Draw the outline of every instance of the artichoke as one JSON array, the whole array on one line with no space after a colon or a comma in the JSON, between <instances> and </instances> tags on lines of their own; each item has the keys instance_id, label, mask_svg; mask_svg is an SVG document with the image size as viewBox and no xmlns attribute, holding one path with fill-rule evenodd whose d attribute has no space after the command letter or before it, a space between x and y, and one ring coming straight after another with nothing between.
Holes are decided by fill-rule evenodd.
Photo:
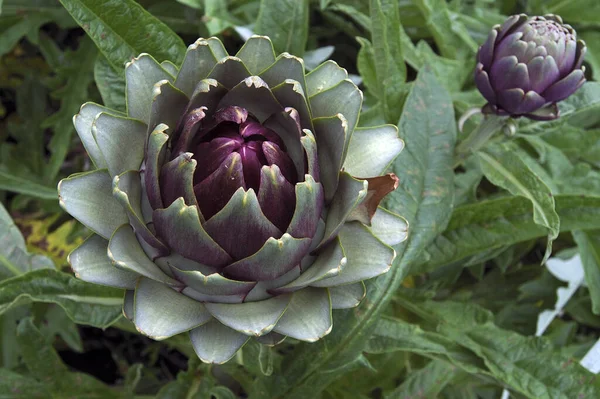
<instances>
[{"instance_id":1,"label":"artichoke","mask_svg":"<svg viewBox=\"0 0 600 399\"><path fill-rule=\"evenodd\" d=\"M221 363L227 361L251 338L274 346L287 336L310 343L332 331L332 310L356 307L365 295L363 280L383 274L389 269L396 254L392 247L407 237L407 221L378 205L382 198L397 187L398 179L394 174L381 175L404 146L394 125L356 129L363 95L336 63L329 60L306 75L302 60L286 53L276 56L269 38L257 36L250 38L233 58L217 38L200 39L189 47L180 68L167 61L161 63L144 53L125 66L127 114L92 103L85 103L73 123L96 169L63 179L58 187L61 206L95 233L69 255L69 262L78 277L86 281L125 289L123 311L141 333L158 340L188 331L196 354L205 362Z\"/></svg>"},{"instance_id":2,"label":"artichoke","mask_svg":"<svg viewBox=\"0 0 600 399\"><path fill-rule=\"evenodd\" d=\"M499 115L522 116L537 120L550 120L558 117L558 108L556 103L567 98L585 83L584 70L582 64L586 49L585 42L577 40L575 30L569 25L563 23L559 16L551 15L531 17L522 14L510 16L502 25L496 25L491 31L486 41L478 50L478 61L475 72L475 81L478 89L488 102L483 109L484 113L495 113Z\"/></svg>"}]
</instances>

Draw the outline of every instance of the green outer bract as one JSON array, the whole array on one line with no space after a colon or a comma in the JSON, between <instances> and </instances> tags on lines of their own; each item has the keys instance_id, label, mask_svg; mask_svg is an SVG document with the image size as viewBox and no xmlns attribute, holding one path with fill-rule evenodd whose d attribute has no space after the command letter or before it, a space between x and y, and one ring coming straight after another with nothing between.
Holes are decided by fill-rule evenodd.
<instances>
[{"instance_id":1,"label":"green outer bract","mask_svg":"<svg viewBox=\"0 0 600 399\"><path fill-rule=\"evenodd\" d=\"M396 187L397 179L392 175L380 176L404 146L394 125L356 129L363 94L347 77L346 71L330 60L305 75L303 60L285 53L276 57L269 37L252 36L234 57L229 56L218 38L200 39L189 47L183 62L177 69L161 65L145 53L126 65L128 115L86 102L73 120L78 133L97 170L74 175L61 181L58 188L61 206L95 233L68 257L76 276L86 281L126 289L124 313L142 334L161 340L188 330L197 355L205 362L222 363L228 360L252 337L263 343L279 343L287 336L312 343L332 331L332 310L357 306L365 295L364 281L388 271L396 254L391 246L407 238L407 221L392 212L377 207L381 198ZM186 148L170 161L166 158L184 138L183 117L201 119L225 108L230 110L247 109L259 122L279 136L300 177L289 195L295 195L295 211L283 231L264 218L274 210L261 208L264 203L276 208L285 205L241 186L214 216L205 217L200 211L190 182L197 164ZM259 226L266 239L251 256L244 255L245 226ZM283 172L276 165L263 167L262 181L277 195ZM323 212L313 204L324 203ZM234 168L236 156L230 157Z\"/></svg>"}]
</instances>

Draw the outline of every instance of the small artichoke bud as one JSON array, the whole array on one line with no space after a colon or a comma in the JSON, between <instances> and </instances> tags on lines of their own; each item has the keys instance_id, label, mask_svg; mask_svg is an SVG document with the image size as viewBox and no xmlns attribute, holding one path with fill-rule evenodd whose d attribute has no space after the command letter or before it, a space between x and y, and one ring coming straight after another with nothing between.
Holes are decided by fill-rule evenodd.
<instances>
[{"instance_id":1,"label":"small artichoke bud","mask_svg":"<svg viewBox=\"0 0 600 399\"><path fill-rule=\"evenodd\" d=\"M585 42L577 40L575 31L570 25L564 24L559 16L551 15L530 17L521 14L511 16L501 25L495 26L478 52L478 61L475 72L475 82L478 89L488 102L482 112L514 117L524 116L536 120L552 120L559 116L557 102L566 99L585 83L583 60L586 50Z\"/></svg>"}]
</instances>

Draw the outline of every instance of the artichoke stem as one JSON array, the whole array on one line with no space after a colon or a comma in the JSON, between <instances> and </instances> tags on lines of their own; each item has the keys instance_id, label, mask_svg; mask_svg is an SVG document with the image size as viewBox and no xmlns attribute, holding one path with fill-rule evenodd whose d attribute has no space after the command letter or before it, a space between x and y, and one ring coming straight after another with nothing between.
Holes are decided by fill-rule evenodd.
<instances>
[{"instance_id":1,"label":"artichoke stem","mask_svg":"<svg viewBox=\"0 0 600 399\"><path fill-rule=\"evenodd\" d=\"M472 152L475 152L482 148L491 137L496 133L502 130L508 120L509 116L500 116L491 114L486 116L483 120L469 135L469 136L456 147L454 168L460 166Z\"/></svg>"}]
</instances>

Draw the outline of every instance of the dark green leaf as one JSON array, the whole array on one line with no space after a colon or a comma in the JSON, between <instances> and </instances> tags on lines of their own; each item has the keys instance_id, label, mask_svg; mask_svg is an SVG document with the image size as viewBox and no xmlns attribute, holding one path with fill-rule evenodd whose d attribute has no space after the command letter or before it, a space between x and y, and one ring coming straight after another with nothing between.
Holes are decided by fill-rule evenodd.
<instances>
[{"instance_id":1,"label":"dark green leaf","mask_svg":"<svg viewBox=\"0 0 600 399\"><path fill-rule=\"evenodd\" d=\"M451 341L451 340L437 333L423 330L417 325L407 323L401 320L386 317L382 317L377 323L376 329L368 342L365 350L369 353L405 352L409 352L436 359L442 359L446 360L470 373L476 373L483 370L484 366L480 359L472 352Z\"/></svg>"},{"instance_id":2,"label":"dark green leaf","mask_svg":"<svg viewBox=\"0 0 600 399\"><path fill-rule=\"evenodd\" d=\"M65 80L51 95L61 101L61 108L41 123L43 128L52 128L54 133L48 145L51 154L50 159L44 171L46 181L53 181L59 172L69 149L74 130L72 118L79 111L81 104L88 99L88 88L93 80L93 68L97 50L89 39L85 39L80 42L79 49L73 53L67 53L62 57L62 63L57 72L59 79Z\"/></svg>"},{"instance_id":3,"label":"dark green leaf","mask_svg":"<svg viewBox=\"0 0 600 399\"><path fill-rule=\"evenodd\" d=\"M529 123L518 131L520 133L544 133L562 129L566 125L583 128L590 127L600 122L600 82L590 82L588 81L574 94L565 100L559 103L560 117L553 121Z\"/></svg>"},{"instance_id":4,"label":"dark green leaf","mask_svg":"<svg viewBox=\"0 0 600 399\"><path fill-rule=\"evenodd\" d=\"M277 53L286 52L298 56L302 56L305 50L308 35L309 17L309 0L261 0L259 12L255 27L256 34L266 35L270 37Z\"/></svg>"},{"instance_id":5,"label":"dark green leaf","mask_svg":"<svg viewBox=\"0 0 600 399\"><path fill-rule=\"evenodd\" d=\"M47 343L45 338L35 326L30 318L22 319L17 328L17 338L23 359L32 376L47 386L53 394L59 394L63 396L97 398L121 397L117 393L99 381L84 373L71 373L51 345Z\"/></svg>"},{"instance_id":6,"label":"dark green leaf","mask_svg":"<svg viewBox=\"0 0 600 399\"><path fill-rule=\"evenodd\" d=\"M1 56L7 53L25 36L33 32L35 32L44 24L52 20L50 15L36 13L22 17L18 17L2 18L0 21L0 56Z\"/></svg>"},{"instance_id":7,"label":"dark green leaf","mask_svg":"<svg viewBox=\"0 0 600 399\"><path fill-rule=\"evenodd\" d=\"M51 269L35 270L0 282L0 314L5 312L17 306L34 302L54 303L62 307L70 318L76 323L105 328L109 326L121 317L123 297L123 291L116 289L83 282L68 274Z\"/></svg>"},{"instance_id":8,"label":"dark green leaf","mask_svg":"<svg viewBox=\"0 0 600 399\"><path fill-rule=\"evenodd\" d=\"M405 176L401 179L398 189L384 198L383 206L406 218L409 223L409 239L401 248L405 249L399 266L408 267L445 227L449 220L453 206L454 176L452 168L447 166L453 162L452 158L456 137L454 114L451 100L447 92L438 82L429 68L425 67L420 74L421 79L416 81L406 103L399 127L401 137L407 146L393 163L390 170L399 176ZM422 114L428 110L429 118L423 118Z\"/></svg>"},{"instance_id":9,"label":"dark green leaf","mask_svg":"<svg viewBox=\"0 0 600 399\"><path fill-rule=\"evenodd\" d=\"M125 92L125 82L124 71L116 72L110 65L106 57L100 54L96 60L94 68L94 75L97 86L101 94L104 105L109 108L124 112L126 111Z\"/></svg>"},{"instance_id":10,"label":"dark green leaf","mask_svg":"<svg viewBox=\"0 0 600 399\"><path fill-rule=\"evenodd\" d=\"M469 35L466 29L462 23L452 19L448 9L448 3L444 0L417 0L416 3L426 21L426 25L433 37L442 55L447 58L454 59L460 59L467 54L476 52L478 45Z\"/></svg>"},{"instance_id":11,"label":"dark green leaf","mask_svg":"<svg viewBox=\"0 0 600 399\"><path fill-rule=\"evenodd\" d=\"M149 53L159 62L169 60L177 64L181 63L185 54L185 46L182 40L163 23L143 9L143 7L132 0L61 0L61 2L77 22L90 36L98 48L106 57L116 72L124 69L125 63L142 53Z\"/></svg>"},{"instance_id":12,"label":"dark green leaf","mask_svg":"<svg viewBox=\"0 0 600 399\"><path fill-rule=\"evenodd\" d=\"M600 314L600 233L598 230L592 231L586 231L576 230L572 233L579 250L585 274L585 280L587 284L592 302L592 311L596 314Z\"/></svg>"},{"instance_id":13,"label":"dark green leaf","mask_svg":"<svg viewBox=\"0 0 600 399\"><path fill-rule=\"evenodd\" d=\"M377 82L377 90L375 94L380 100L384 108L384 113L387 123L396 124L399 119L406 90L405 84L406 76L406 67L403 56L400 32L402 28L400 20L398 2L397 0L369 0L370 8L372 39L372 59L375 69L376 75L371 84Z\"/></svg>"},{"instance_id":14,"label":"dark green leaf","mask_svg":"<svg viewBox=\"0 0 600 399\"><path fill-rule=\"evenodd\" d=\"M361 47L357 56L357 67L362 78L364 84L371 94L379 99L380 91L380 83L377 79L377 73L375 63L375 56L371 42L365 38L357 37L357 40Z\"/></svg>"},{"instance_id":15,"label":"dark green leaf","mask_svg":"<svg viewBox=\"0 0 600 399\"><path fill-rule=\"evenodd\" d=\"M426 255L415 266L412 273L419 273L434 270L439 267L459 261L464 261L470 257L487 250L546 236L547 230L533 221L533 209L530 201L520 197L511 197L485 201L460 207L455 210L446 230L427 248ZM600 229L600 198L590 197L560 195L555 197L556 209L561 221L560 230L564 232L579 229Z\"/></svg>"},{"instance_id":16,"label":"dark green leaf","mask_svg":"<svg viewBox=\"0 0 600 399\"><path fill-rule=\"evenodd\" d=\"M507 190L512 194L524 197L530 200L533 206L533 218L536 223L548 229L548 242L544 260L548 258L551 252L552 241L557 238L560 227L560 221L555 209L554 199L550 189L539 176L532 171L519 156L505 146L497 145L477 153L482 171L490 182Z\"/></svg>"},{"instance_id":17,"label":"dark green leaf","mask_svg":"<svg viewBox=\"0 0 600 399\"><path fill-rule=\"evenodd\" d=\"M423 368L413 372L405 379L403 383L394 390L385 396L386 399L399 398L421 397L428 398L435 398L456 375L461 370L444 360L432 360Z\"/></svg>"},{"instance_id":18,"label":"dark green leaf","mask_svg":"<svg viewBox=\"0 0 600 399\"><path fill-rule=\"evenodd\" d=\"M220 0L204 0L204 14L203 19L207 22L205 22L209 35L216 35L235 25L237 21L234 21L227 9L227 3Z\"/></svg>"},{"instance_id":19,"label":"dark green leaf","mask_svg":"<svg viewBox=\"0 0 600 399\"><path fill-rule=\"evenodd\" d=\"M0 189L28 195L36 198L52 200L56 200L58 197L56 189L37 183L37 182L28 180L27 178L16 176L12 173L3 171L0 166Z\"/></svg>"},{"instance_id":20,"label":"dark green leaf","mask_svg":"<svg viewBox=\"0 0 600 399\"><path fill-rule=\"evenodd\" d=\"M25 398L32 399L44 399L48 398L48 394L47 387L43 384L30 377L26 377L3 368L0 368L0 396L4 399L21 399Z\"/></svg>"}]
</instances>

